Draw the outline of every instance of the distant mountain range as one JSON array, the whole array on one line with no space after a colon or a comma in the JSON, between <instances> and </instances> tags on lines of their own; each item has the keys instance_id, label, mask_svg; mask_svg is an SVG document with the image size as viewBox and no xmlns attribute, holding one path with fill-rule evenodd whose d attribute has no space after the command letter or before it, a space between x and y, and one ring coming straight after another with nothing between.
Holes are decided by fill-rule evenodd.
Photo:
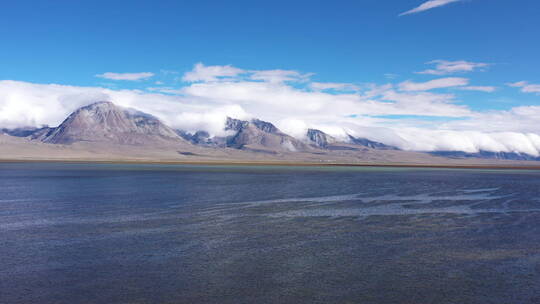
<instances>
[{"instance_id":1,"label":"distant mountain range","mask_svg":"<svg viewBox=\"0 0 540 304\"><path fill-rule=\"evenodd\" d=\"M436 151L434 152L430 152L432 155L445 157L450 158L472 158L489 159L512 160L538 161L540 161L540 157L536 157L528 154L513 152L500 152L480 151L476 153L471 153L460 151Z\"/></svg>"},{"instance_id":2,"label":"distant mountain range","mask_svg":"<svg viewBox=\"0 0 540 304\"><path fill-rule=\"evenodd\" d=\"M309 129L306 135L306 140L302 141L284 133L271 123L257 119L249 121L235 119L228 117L224 127L224 131L231 131L232 135L225 137L211 137L209 133L203 130L193 133L189 133L183 130L174 130L152 115L135 110L118 107L111 102L104 101L91 104L78 109L70 115L57 127L2 129L3 133L18 137L24 137L50 144L71 144L77 142L104 142L125 145L141 145L171 143L191 144L209 147L225 147L270 153L282 151L293 152L308 152L317 149L337 149L341 147L351 149L362 147L367 147L375 149L396 149L364 138L357 138L349 136L350 142L340 142L331 136L319 130Z\"/></svg>"},{"instance_id":3,"label":"distant mountain range","mask_svg":"<svg viewBox=\"0 0 540 304\"><path fill-rule=\"evenodd\" d=\"M257 119L243 120L228 117L223 127L229 136L213 136L206 131L200 130L193 133L171 128L152 115L135 110L116 106L111 102L104 101L94 103L80 108L71 114L57 127L2 129L0 133L5 136L23 138L27 141L56 145L70 145L80 143L92 144L103 147L112 146L135 146L147 148L184 151L179 153L183 155L213 154L220 153L228 156L242 158L242 155L229 152L235 150L263 155L290 155L299 154L294 158L309 159L316 156L320 159L344 158L349 159L376 159L423 158L436 157L448 159L465 159L470 158L516 160L540 160L538 157L515 153L496 153L483 151L478 153L469 153L450 151L425 153L400 151L398 148L364 138L358 138L348 134L346 140L340 140L318 129L308 129L303 140L293 137L279 130L274 124Z\"/></svg>"}]
</instances>

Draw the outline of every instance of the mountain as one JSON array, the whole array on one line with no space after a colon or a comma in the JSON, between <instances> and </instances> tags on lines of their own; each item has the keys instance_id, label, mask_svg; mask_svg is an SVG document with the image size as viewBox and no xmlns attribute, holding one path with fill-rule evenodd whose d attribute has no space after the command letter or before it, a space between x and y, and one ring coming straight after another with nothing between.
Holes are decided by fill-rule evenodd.
<instances>
[{"instance_id":1,"label":"mountain","mask_svg":"<svg viewBox=\"0 0 540 304\"><path fill-rule=\"evenodd\" d=\"M55 128L48 127L44 127L42 128L36 129L32 134L28 136L29 138L33 140L37 140L41 141L48 136L53 132L54 132Z\"/></svg>"},{"instance_id":2,"label":"mountain","mask_svg":"<svg viewBox=\"0 0 540 304\"><path fill-rule=\"evenodd\" d=\"M348 135L351 143L357 145L379 150L400 150L396 147L390 146L382 143L373 141L365 138L357 138L350 135Z\"/></svg>"},{"instance_id":3,"label":"mountain","mask_svg":"<svg viewBox=\"0 0 540 304\"><path fill-rule=\"evenodd\" d=\"M117 144L139 145L152 144L162 144L187 143L176 132L164 124L158 119L148 114L131 109L127 109L119 107L110 102L103 101L91 104L81 108L72 113L61 125L38 136L33 137L46 143L59 144L70 144L76 142L101 142Z\"/></svg>"},{"instance_id":4,"label":"mountain","mask_svg":"<svg viewBox=\"0 0 540 304\"><path fill-rule=\"evenodd\" d=\"M249 122L228 117L227 118L225 125L225 130L230 130L238 132L242 130L244 128L248 126Z\"/></svg>"},{"instance_id":5,"label":"mountain","mask_svg":"<svg viewBox=\"0 0 540 304\"><path fill-rule=\"evenodd\" d=\"M474 158L488 159L509 160L515 160L540 161L540 157L522 153L512 152L500 152L480 151L476 153L471 153L460 151L436 151L434 152L430 152L431 155L440 156L444 157L457 159Z\"/></svg>"},{"instance_id":6,"label":"mountain","mask_svg":"<svg viewBox=\"0 0 540 304\"><path fill-rule=\"evenodd\" d=\"M315 129L308 129L307 134L307 138L309 143L313 146L324 149L335 150L354 150L356 146L360 146L365 148L369 148L377 150L400 150L395 147L389 146L382 143L373 141L363 138L358 138L348 135L350 141L346 142L341 142L335 138L329 135L322 131Z\"/></svg>"},{"instance_id":7,"label":"mountain","mask_svg":"<svg viewBox=\"0 0 540 304\"><path fill-rule=\"evenodd\" d=\"M20 127L22 128L17 128L9 129L5 128L0 130L0 134L4 134L9 135L15 137L26 137L35 140L35 139L40 140L47 136L49 134L53 131L54 131L54 128L46 127L37 128L33 127Z\"/></svg>"},{"instance_id":8,"label":"mountain","mask_svg":"<svg viewBox=\"0 0 540 304\"><path fill-rule=\"evenodd\" d=\"M208 147L226 147L226 137L213 137L206 131L198 131L194 133L189 133L182 130L176 130L176 132L179 136L193 144L196 145Z\"/></svg>"},{"instance_id":9,"label":"mountain","mask_svg":"<svg viewBox=\"0 0 540 304\"><path fill-rule=\"evenodd\" d=\"M0 129L1 133L16 137L26 137L30 136L36 132L45 128L26 127L22 127L20 128L16 128L10 129L6 128Z\"/></svg>"},{"instance_id":10,"label":"mountain","mask_svg":"<svg viewBox=\"0 0 540 304\"><path fill-rule=\"evenodd\" d=\"M337 142L337 140L333 137L319 130L315 129L308 129L307 134L307 138L311 145L315 146L319 148L327 148L329 144L332 144Z\"/></svg>"},{"instance_id":11,"label":"mountain","mask_svg":"<svg viewBox=\"0 0 540 304\"><path fill-rule=\"evenodd\" d=\"M227 117L223 131L230 131L231 135L223 137L217 136L211 137L209 133L205 131L198 131L194 133L189 133L182 130L176 130L177 134L186 140L196 145L210 147L232 148L241 150L245 150L268 153L292 152L305 151L310 150L308 145L282 132L272 123L257 119L253 119L249 121L236 119Z\"/></svg>"},{"instance_id":12,"label":"mountain","mask_svg":"<svg viewBox=\"0 0 540 304\"><path fill-rule=\"evenodd\" d=\"M256 128L262 131L267 133L278 134L283 134L285 133L281 133L281 131L271 123L257 119L253 119L251 122Z\"/></svg>"},{"instance_id":13,"label":"mountain","mask_svg":"<svg viewBox=\"0 0 540 304\"><path fill-rule=\"evenodd\" d=\"M257 119L249 121L235 119L228 117L225 126L225 131L235 131L234 135L226 137L210 137L208 133L204 131L199 131L194 134L191 134L179 131L180 135L187 140L198 145L221 147L225 146L240 149L246 149L284 151L294 152L301 151L310 151L314 149L337 150L359 150L357 146L379 150L399 150L397 148L363 138L356 138L349 135L349 142L342 142L320 130L316 129L308 129L306 134L307 140L307 144L284 133L271 123Z\"/></svg>"},{"instance_id":14,"label":"mountain","mask_svg":"<svg viewBox=\"0 0 540 304\"><path fill-rule=\"evenodd\" d=\"M226 146L234 148L251 150L263 152L293 152L309 150L309 147L304 143L282 132L270 122L266 122L258 119L254 119L250 121L245 121L231 118L227 118L225 130L236 131L234 135L227 137L226 142Z\"/></svg>"}]
</instances>

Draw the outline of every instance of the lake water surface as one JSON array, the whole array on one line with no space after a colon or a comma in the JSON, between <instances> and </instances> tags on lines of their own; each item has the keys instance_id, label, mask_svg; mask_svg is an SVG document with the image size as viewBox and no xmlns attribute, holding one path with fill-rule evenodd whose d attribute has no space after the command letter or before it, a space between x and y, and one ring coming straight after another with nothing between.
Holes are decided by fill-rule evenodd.
<instances>
[{"instance_id":1,"label":"lake water surface","mask_svg":"<svg viewBox=\"0 0 540 304\"><path fill-rule=\"evenodd\" d=\"M28 163L2 163L0 167L0 303L332 303L540 303L540 171L390 168L350 167L282 167Z\"/></svg>"}]
</instances>

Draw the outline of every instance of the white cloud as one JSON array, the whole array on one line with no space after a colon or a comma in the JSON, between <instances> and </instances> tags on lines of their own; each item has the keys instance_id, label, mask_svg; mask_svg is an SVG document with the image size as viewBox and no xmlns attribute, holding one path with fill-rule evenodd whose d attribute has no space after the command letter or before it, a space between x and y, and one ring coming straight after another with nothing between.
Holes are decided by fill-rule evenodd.
<instances>
[{"instance_id":1,"label":"white cloud","mask_svg":"<svg viewBox=\"0 0 540 304\"><path fill-rule=\"evenodd\" d=\"M421 12L452 3L461 1L463 0L431 0L421 4L421 5L415 8L400 14L399 16L407 15Z\"/></svg>"},{"instance_id":2,"label":"white cloud","mask_svg":"<svg viewBox=\"0 0 540 304\"><path fill-rule=\"evenodd\" d=\"M300 82L304 82L308 81L313 74L309 73L307 74L303 74L293 70L263 70L261 71L251 71L250 79L255 80L259 80L267 82L276 83L280 83L288 81Z\"/></svg>"},{"instance_id":3,"label":"white cloud","mask_svg":"<svg viewBox=\"0 0 540 304\"><path fill-rule=\"evenodd\" d=\"M496 87L490 86L467 86L465 87L461 87L459 88L460 90L475 91L485 92L490 93L495 91L496 89Z\"/></svg>"},{"instance_id":4,"label":"white cloud","mask_svg":"<svg viewBox=\"0 0 540 304\"><path fill-rule=\"evenodd\" d=\"M352 114L367 115L383 115L387 114L398 115L423 115L428 108L431 115L436 116L463 116L469 113L464 107L452 104L453 95L449 95L429 93L419 93L399 94L390 90L382 90L378 93L382 100L377 100L358 94L345 93L333 94L315 91L308 91L284 84L246 81L226 82L199 83L183 88L181 94L197 100L201 103L238 104L243 106L249 113L260 113L263 119L275 120L287 116L310 117L320 119L326 119L330 117L344 117Z\"/></svg>"},{"instance_id":5,"label":"white cloud","mask_svg":"<svg viewBox=\"0 0 540 304\"><path fill-rule=\"evenodd\" d=\"M444 78L432 80L427 82L419 83L407 81L400 83L399 88L402 91L426 91L434 89L443 88L455 87L460 86L464 86L468 85L469 81L467 78L450 77L448 78Z\"/></svg>"},{"instance_id":6,"label":"white cloud","mask_svg":"<svg viewBox=\"0 0 540 304\"><path fill-rule=\"evenodd\" d=\"M310 83L311 90L312 89L316 91L332 90L339 91L357 91L361 89L357 86L352 84L346 83L334 83L324 82L326 83L318 82L314 82Z\"/></svg>"},{"instance_id":7,"label":"white cloud","mask_svg":"<svg viewBox=\"0 0 540 304\"><path fill-rule=\"evenodd\" d=\"M399 146L404 149L420 151L462 151L470 153L476 153L482 151L498 152L523 153L535 156L540 156L540 136L532 133L502 132L454 131L456 130L432 130L413 128L402 128L395 130L396 134L405 141Z\"/></svg>"},{"instance_id":8,"label":"white cloud","mask_svg":"<svg viewBox=\"0 0 540 304\"><path fill-rule=\"evenodd\" d=\"M518 82L507 84L512 87L516 87L521 88L521 92L528 93L535 93L539 95L540 95L540 84L529 84L529 83L525 81L522 81Z\"/></svg>"},{"instance_id":9,"label":"white cloud","mask_svg":"<svg viewBox=\"0 0 540 304\"><path fill-rule=\"evenodd\" d=\"M206 66L202 63L196 63L192 71L185 73L181 80L188 82L208 82L217 81L225 79L230 79L231 77L235 77L246 72L242 69L236 68L230 65L220 66Z\"/></svg>"},{"instance_id":10,"label":"white cloud","mask_svg":"<svg viewBox=\"0 0 540 304\"><path fill-rule=\"evenodd\" d=\"M149 72L131 73L118 73L106 72L106 73L95 75L96 77L113 80L122 80L133 81L146 79L154 76L154 73Z\"/></svg>"},{"instance_id":11,"label":"white cloud","mask_svg":"<svg viewBox=\"0 0 540 304\"><path fill-rule=\"evenodd\" d=\"M377 115L424 115L444 117L467 117L472 115L472 112L465 106L453 104L454 98L455 96L451 94L438 94L427 92L409 92L405 93L389 90L380 97L381 100L395 102L392 108L388 107L385 109L386 113L380 113Z\"/></svg>"},{"instance_id":12,"label":"white cloud","mask_svg":"<svg viewBox=\"0 0 540 304\"><path fill-rule=\"evenodd\" d=\"M431 61L426 64L434 64L436 69L430 69L419 72L416 73L419 74L444 75L456 73L472 72L478 69L486 68L490 65L486 63L479 63L464 61L462 60L458 61L436 60Z\"/></svg>"},{"instance_id":13,"label":"white cloud","mask_svg":"<svg viewBox=\"0 0 540 304\"><path fill-rule=\"evenodd\" d=\"M309 81L309 78L314 74L310 73L302 73L292 70L282 70L278 69L274 70L246 70L234 67L230 65L220 66L221 65L210 66L206 66L202 63L197 63L191 71L185 73L181 80L188 82L221 82L246 80L262 81L272 83L294 82L303 83Z\"/></svg>"}]
</instances>

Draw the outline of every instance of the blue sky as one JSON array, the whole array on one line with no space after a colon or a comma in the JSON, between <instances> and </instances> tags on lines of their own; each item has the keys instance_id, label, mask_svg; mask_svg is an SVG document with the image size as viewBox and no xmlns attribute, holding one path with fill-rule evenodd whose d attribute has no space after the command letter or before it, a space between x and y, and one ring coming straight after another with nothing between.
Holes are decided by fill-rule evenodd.
<instances>
[{"instance_id":1,"label":"blue sky","mask_svg":"<svg viewBox=\"0 0 540 304\"><path fill-rule=\"evenodd\" d=\"M526 107L529 114L540 103L538 65L540 16L540 2L532 0L483 0L315 1L37 1L19 0L2 2L0 9L0 80L11 80L29 84L51 84L133 91L179 96L185 102L206 102L209 110L219 97L194 91L209 83L203 80L185 81L185 76L200 62L205 67L229 67L243 70L233 76L242 78L216 78L236 82L211 86L216 91L224 92L224 84L237 90L240 83L253 87L245 78L252 80L253 71L296 71L305 78L281 82L282 87L273 86L274 92L291 91L292 96L307 91L317 91L313 83L336 83L349 85L349 91L327 89L321 90L331 95L359 94L366 98L371 90L390 84L394 86L391 93L401 93L399 97L372 97L383 106L399 99L421 100L441 98L424 110L414 109L384 113L351 109L349 114L361 119L370 127L380 126L395 120L412 123L425 116L427 121L441 121L428 116L444 117L445 103L452 105L446 130L463 130L464 125L451 124L458 115L470 119L496 111L497 115ZM152 73L152 77L132 81L95 77L106 73ZM519 128L510 124L483 131L490 132L515 132L531 132L537 130L525 124L530 115L522 121ZM436 69L437 64L456 67L460 62L473 68L419 73L423 71ZM455 86L437 85L429 87L425 84L440 79L446 83L467 82ZM292 118L274 113L267 118L303 119L300 114ZM457 114L456 107L464 107L471 113ZM238 102L251 115L260 115ZM36 116L27 120L38 123L43 122ZM261 95L249 95L257 103ZM388 119L384 121L370 121L376 117ZM422 89L410 85L423 84Z\"/></svg>"},{"instance_id":2,"label":"blue sky","mask_svg":"<svg viewBox=\"0 0 540 304\"><path fill-rule=\"evenodd\" d=\"M413 0L385 1L375 0L353 1L71 1L20 1L4 1L0 13L0 34L2 38L0 78L84 85L94 85L98 82L93 76L107 71L128 72L170 70L184 72L197 62L213 65L231 64L252 69L290 69L316 73L315 80L338 82L382 82L386 73L398 74L404 78L412 77L411 72L422 69L422 64L433 59L462 60L494 63L489 73L476 76L481 85L493 85L526 79L532 82L540 82L536 64L540 46L538 38L540 2L532 0L505 1L501 0L470 0L454 3L417 14L397 17L403 12L419 5L423 1Z\"/></svg>"}]
</instances>

